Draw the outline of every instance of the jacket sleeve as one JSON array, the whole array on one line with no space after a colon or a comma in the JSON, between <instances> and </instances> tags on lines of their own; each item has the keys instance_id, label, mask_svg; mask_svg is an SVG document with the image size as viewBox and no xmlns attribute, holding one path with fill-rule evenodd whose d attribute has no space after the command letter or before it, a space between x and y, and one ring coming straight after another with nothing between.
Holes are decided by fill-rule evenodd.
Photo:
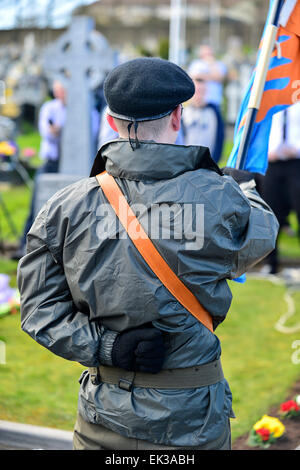
<instances>
[{"instance_id":1,"label":"jacket sleeve","mask_svg":"<svg viewBox=\"0 0 300 470\"><path fill-rule=\"evenodd\" d=\"M88 314L82 312L74 305L64 272L63 268L53 255L47 242L46 223L46 206L37 217L28 235L27 242L27 254L20 260L18 268L18 286L21 298L21 328L37 342L55 354L69 360L78 362L87 367L94 367L99 365L101 356L102 363L109 365L111 361L110 355L114 339L117 333L107 331L96 322L90 322Z\"/></svg>"},{"instance_id":2,"label":"jacket sleeve","mask_svg":"<svg viewBox=\"0 0 300 470\"><path fill-rule=\"evenodd\" d=\"M233 279L238 277L267 256L275 247L279 225L276 217L271 209L259 195L255 188L255 182L252 180L239 186L234 181L233 183L240 191L240 196L244 196L242 202L241 197L236 197L235 211L230 220L229 229L231 233L231 244L230 248L231 254L231 264L228 278ZM248 202L248 210L245 210L245 202Z\"/></svg>"}]
</instances>

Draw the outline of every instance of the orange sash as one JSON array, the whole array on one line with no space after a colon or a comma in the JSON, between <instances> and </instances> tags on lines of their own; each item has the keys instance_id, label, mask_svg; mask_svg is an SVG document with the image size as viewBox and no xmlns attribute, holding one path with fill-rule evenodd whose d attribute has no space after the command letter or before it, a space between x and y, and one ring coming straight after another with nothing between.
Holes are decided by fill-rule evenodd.
<instances>
[{"instance_id":1,"label":"orange sash","mask_svg":"<svg viewBox=\"0 0 300 470\"><path fill-rule=\"evenodd\" d=\"M213 333L213 325L211 316L202 306L194 295L182 282L172 270L160 254L142 227L128 203L120 188L113 177L106 172L104 172L96 176L96 177L105 195L128 234L137 249L146 262L162 283L179 302L183 306L207 328Z\"/></svg>"}]
</instances>

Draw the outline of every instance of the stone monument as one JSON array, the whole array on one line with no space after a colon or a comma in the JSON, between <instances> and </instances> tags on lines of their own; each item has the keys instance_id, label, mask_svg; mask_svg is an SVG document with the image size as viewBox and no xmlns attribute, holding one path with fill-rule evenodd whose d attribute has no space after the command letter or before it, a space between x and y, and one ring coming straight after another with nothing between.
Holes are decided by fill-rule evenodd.
<instances>
[{"instance_id":1,"label":"stone monument","mask_svg":"<svg viewBox=\"0 0 300 470\"><path fill-rule=\"evenodd\" d=\"M107 73L114 67L114 55L105 38L98 32L94 31L94 22L91 18L78 16L73 19L70 29L45 51L44 62L45 72L50 79L59 79L64 85L67 92L67 113L65 125L63 129L61 141L61 151L58 174L43 174L37 179L36 199L34 204L35 216L42 206L55 192L76 181L89 175L94 154L92 134L92 128L93 90L103 82Z\"/></svg>"}]
</instances>

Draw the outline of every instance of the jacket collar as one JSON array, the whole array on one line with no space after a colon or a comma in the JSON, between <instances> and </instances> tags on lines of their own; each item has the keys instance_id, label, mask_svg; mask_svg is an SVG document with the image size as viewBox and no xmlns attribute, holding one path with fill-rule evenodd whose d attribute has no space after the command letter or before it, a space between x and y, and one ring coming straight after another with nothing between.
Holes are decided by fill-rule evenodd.
<instances>
[{"instance_id":1,"label":"jacket collar","mask_svg":"<svg viewBox=\"0 0 300 470\"><path fill-rule=\"evenodd\" d=\"M118 139L107 143L100 148L96 157L94 163L90 176L95 176L105 170L114 177L119 177L134 180L156 180L169 179L177 176L185 172L202 168L214 171L221 175L221 171L210 155L208 147L194 146L186 146L157 143L153 141L140 141L140 146L133 151L128 140L122 139Z\"/></svg>"}]
</instances>

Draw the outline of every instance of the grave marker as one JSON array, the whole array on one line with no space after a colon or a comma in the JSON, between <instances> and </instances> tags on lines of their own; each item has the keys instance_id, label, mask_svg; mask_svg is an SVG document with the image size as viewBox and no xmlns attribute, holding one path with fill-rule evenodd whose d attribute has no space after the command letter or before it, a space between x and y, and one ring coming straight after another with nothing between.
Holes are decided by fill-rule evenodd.
<instances>
[{"instance_id":1,"label":"grave marker","mask_svg":"<svg viewBox=\"0 0 300 470\"><path fill-rule=\"evenodd\" d=\"M114 58L113 53L104 37L94 30L94 21L88 17L75 17L69 30L60 37L45 53L44 64L45 70L48 76L60 80L66 88L67 94L67 112L65 125L63 129L61 141L61 151L58 174L44 174L40 176L37 182L35 209L36 214L44 203L56 192L64 187L89 175L94 151L93 146L92 127L93 89L100 85L109 71L113 68Z\"/></svg>"}]
</instances>

